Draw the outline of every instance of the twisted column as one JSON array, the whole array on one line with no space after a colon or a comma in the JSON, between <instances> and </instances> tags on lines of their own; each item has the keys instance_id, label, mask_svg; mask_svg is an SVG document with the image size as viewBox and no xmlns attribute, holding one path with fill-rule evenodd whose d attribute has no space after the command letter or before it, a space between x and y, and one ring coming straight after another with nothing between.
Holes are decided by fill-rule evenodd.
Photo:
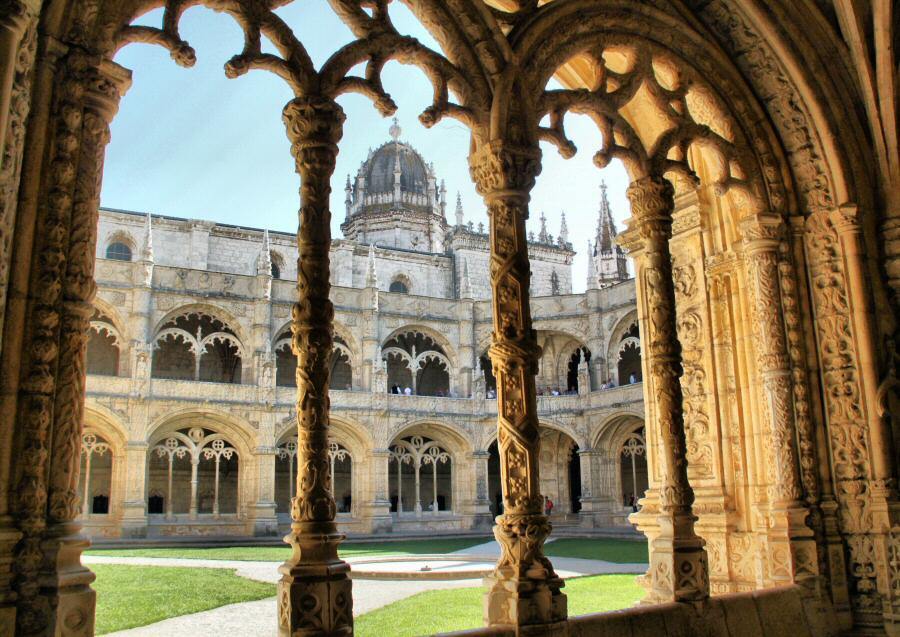
<instances>
[{"instance_id":1,"label":"twisted column","mask_svg":"<svg viewBox=\"0 0 900 637\"><path fill-rule=\"evenodd\" d=\"M330 182L334 169L345 116L339 105L324 97L312 96L291 100L282 113L301 185L301 208L297 238L299 251L297 291L298 299L292 310L292 348L297 358L297 413L298 423L296 496L291 499L292 529L285 539L293 549L292 555L279 569L282 575L278 589L279 617L279 635L286 637L351 635L353 626L351 585L348 565L337 557L337 549L344 536L338 533L334 521L336 509L332 491L328 449L330 360L333 343L333 306L329 298L330 286L329 252L331 241Z\"/></svg>"},{"instance_id":2,"label":"twisted column","mask_svg":"<svg viewBox=\"0 0 900 637\"><path fill-rule=\"evenodd\" d=\"M692 507L694 495L688 480L685 435L680 378L682 374L681 347L677 337L675 294L672 272L672 260L669 244L672 234L672 215L674 208L674 189L668 181L660 177L648 176L633 182L627 192L632 209L633 224L644 243L644 251L638 264L638 284L643 288L647 304L648 318L642 329L646 335L648 367L652 378L652 391L645 399L654 403L657 427L662 445L662 483L660 487L659 534L651 544L650 568L647 575L650 590L646 602L678 601L685 602L701 601L709 596L708 565L703 540L695 534Z\"/></svg>"},{"instance_id":3,"label":"twisted column","mask_svg":"<svg viewBox=\"0 0 900 637\"><path fill-rule=\"evenodd\" d=\"M742 222L743 240L753 303L753 319L757 368L761 376L766 403L762 411L764 421L767 459L766 477L770 516L768 539L769 546L770 578L774 583L802 583L811 588L818 588L818 558L812 530L804 523L810 512L801 502L802 495L798 454L795 444L796 425L794 418L790 355L788 351L780 289L779 246L785 229L778 215L758 215ZM790 556L790 562L778 567L778 554Z\"/></svg>"},{"instance_id":4,"label":"twisted column","mask_svg":"<svg viewBox=\"0 0 900 637\"><path fill-rule=\"evenodd\" d=\"M546 634L567 617L566 596L560 592L563 584L543 552L543 544L552 527L542 510L543 503L539 488L539 452L540 442L534 378L540 353L532 323L529 301L530 274L526 234L529 194L540 168L540 151L536 148L514 148L501 142L492 142L473 152L470 158L470 170L478 191L485 200L490 220L491 257L490 262L493 308L493 335L489 353L497 383L498 435L504 514L497 517L494 533L501 547L501 556L489 581L485 608L486 622L492 626L515 626L519 634L537 633Z\"/></svg>"}]
</instances>

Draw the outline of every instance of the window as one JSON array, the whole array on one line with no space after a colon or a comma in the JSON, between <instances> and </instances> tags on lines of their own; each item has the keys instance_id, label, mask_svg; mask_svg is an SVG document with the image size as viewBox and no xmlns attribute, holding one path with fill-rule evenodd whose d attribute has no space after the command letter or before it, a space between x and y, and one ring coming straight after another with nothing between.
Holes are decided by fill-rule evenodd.
<instances>
[{"instance_id":1,"label":"window","mask_svg":"<svg viewBox=\"0 0 900 637\"><path fill-rule=\"evenodd\" d=\"M280 279L281 274L279 265L273 260L271 264L271 276L275 279Z\"/></svg>"},{"instance_id":2,"label":"window","mask_svg":"<svg viewBox=\"0 0 900 637\"><path fill-rule=\"evenodd\" d=\"M407 294L409 290L407 284L400 280L396 280L391 283L389 287L389 291L395 293Z\"/></svg>"},{"instance_id":3,"label":"window","mask_svg":"<svg viewBox=\"0 0 900 637\"><path fill-rule=\"evenodd\" d=\"M121 242L114 242L107 247L106 254L106 258L109 259L123 261L132 261L132 251L129 246Z\"/></svg>"}]
</instances>

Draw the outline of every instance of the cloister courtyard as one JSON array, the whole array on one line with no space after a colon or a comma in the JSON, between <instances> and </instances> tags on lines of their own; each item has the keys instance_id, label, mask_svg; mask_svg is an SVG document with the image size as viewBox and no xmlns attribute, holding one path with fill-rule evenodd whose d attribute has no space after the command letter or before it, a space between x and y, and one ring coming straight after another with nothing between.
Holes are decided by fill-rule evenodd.
<instances>
[{"instance_id":1,"label":"cloister courtyard","mask_svg":"<svg viewBox=\"0 0 900 637\"><path fill-rule=\"evenodd\" d=\"M98 548L85 552L84 560L98 577L93 587L98 591L97 634L110 634L122 637L154 637L160 635L199 637L213 634L223 623L242 637L268 637L272 632L278 566L290 555L289 547L276 545L204 546L192 544L162 548ZM490 572L500 550L487 535L451 538L349 541L342 544L339 553L353 568L355 634L364 637L410 637L477 628L483 621L483 585L480 577ZM642 597L636 574L645 572L648 558L646 542L638 537L557 538L546 545L546 554L554 559L557 573L565 578L570 610L582 614L616 610L634 605Z\"/></svg>"}]
</instances>

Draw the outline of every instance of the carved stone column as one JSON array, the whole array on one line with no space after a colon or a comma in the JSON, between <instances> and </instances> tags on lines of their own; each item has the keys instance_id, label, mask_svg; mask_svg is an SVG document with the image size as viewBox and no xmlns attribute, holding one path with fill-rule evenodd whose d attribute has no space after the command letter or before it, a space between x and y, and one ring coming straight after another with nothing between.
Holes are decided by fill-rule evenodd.
<instances>
[{"instance_id":1,"label":"carved stone column","mask_svg":"<svg viewBox=\"0 0 900 637\"><path fill-rule=\"evenodd\" d=\"M128 441L125 448L125 474L121 524L122 536L130 538L146 537L147 533L146 484L148 450L149 444L145 441Z\"/></svg>"},{"instance_id":2,"label":"carved stone column","mask_svg":"<svg viewBox=\"0 0 900 637\"><path fill-rule=\"evenodd\" d=\"M492 343L489 353L497 383L498 435L504 514L497 517L494 533L501 547L501 556L491 577L485 604L485 619L490 626L514 626L519 634L555 634L564 630L567 612L566 597L561 592L563 583L543 553L543 544L551 529L549 521L542 513L542 498L539 488L539 429L534 378L540 353L532 323L529 300L530 275L526 235L529 194L540 168L540 151L536 148L513 148L499 141L488 144L470 154L470 170L478 191L484 198L490 219L491 258L490 263L493 317Z\"/></svg>"},{"instance_id":3,"label":"carved stone column","mask_svg":"<svg viewBox=\"0 0 900 637\"><path fill-rule=\"evenodd\" d=\"M768 560L767 582L771 584L799 583L813 590L818 590L818 560L813 531L804 524L810 510L802 503L798 453L795 443L796 427L794 418L791 370L780 290L779 247L785 228L778 215L759 215L742 222L744 248L754 311L752 318L755 340L757 371L761 374L765 403L760 411L764 429L761 443L766 451L766 478L768 495L769 521L767 526Z\"/></svg>"},{"instance_id":4,"label":"carved stone column","mask_svg":"<svg viewBox=\"0 0 900 637\"><path fill-rule=\"evenodd\" d=\"M279 635L286 637L351 635L353 626L351 584L348 565L337 557L337 549L344 536L338 532L334 521L336 509L331 490L330 462L328 452L330 359L333 345L333 306L329 298L330 284L329 252L331 241L330 182L334 169L345 116L341 108L332 100L316 96L294 99L284 108L283 117L297 170L301 178L301 204L298 234L298 300L292 311L293 350L297 358L297 400L298 432L296 496L291 501L292 530L284 539L292 546L293 554L279 569L282 575L279 585Z\"/></svg>"},{"instance_id":5,"label":"carved stone column","mask_svg":"<svg viewBox=\"0 0 900 637\"><path fill-rule=\"evenodd\" d=\"M667 180L657 177L645 177L632 183L627 192L631 204L633 223L644 244L638 282L646 297L648 316L642 328L647 346L647 368L651 374L654 393L648 398L654 402L655 421L648 422L648 428L656 427L661 441L661 476L659 514L659 535L651 542L650 565L647 577L650 590L645 602L679 601L684 602L702 601L709 596L708 564L703 540L694 533L693 491L688 481L685 430L683 419L680 377L682 373L681 349L676 330L675 294L669 241L672 235L672 215L674 207L674 189Z\"/></svg>"},{"instance_id":6,"label":"carved stone column","mask_svg":"<svg viewBox=\"0 0 900 637\"><path fill-rule=\"evenodd\" d=\"M100 178L110 122L131 78L123 68L73 52L61 65L52 114L53 141L43 181L35 246L36 261L29 286L22 379L18 419L22 433L18 453L17 523L24 536L17 548L18 594L17 635L68 635L93 633L94 594L89 585L94 576L80 564L80 553L89 543L80 533L78 489L85 374L85 354L95 286L93 274Z\"/></svg>"},{"instance_id":7,"label":"carved stone column","mask_svg":"<svg viewBox=\"0 0 900 637\"><path fill-rule=\"evenodd\" d=\"M851 540L851 568L861 575L866 567L856 557L865 550L876 566L875 588L881 599L881 610L887 635L900 635L900 512L895 475L897 458L890 429L890 413L881 413L874 327L871 322L870 296L859 210L856 205L845 205L829 213L840 243L846 280L845 298L853 332L860 390L859 416L866 431L863 437L868 450L867 485L843 486L850 500L867 501L868 519L848 506L843 516L861 523L859 530L868 533L868 538L859 534ZM864 490L868 491L867 498L862 495Z\"/></svg>"}]
</instances>

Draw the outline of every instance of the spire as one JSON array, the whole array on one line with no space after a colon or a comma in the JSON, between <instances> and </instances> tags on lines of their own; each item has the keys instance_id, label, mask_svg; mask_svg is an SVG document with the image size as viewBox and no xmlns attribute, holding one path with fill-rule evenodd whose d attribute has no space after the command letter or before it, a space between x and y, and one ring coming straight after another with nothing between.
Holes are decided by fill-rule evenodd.
<instances>
[{"instance_id":1,"label":"spire","mask_svg":"<svg viewBox=\"0 0 900 637\"><path fill-rule=\"evenodd\" d=\"M592 245L590 240L588 240L588 246L587 255L588 259L587 282L586 290L598 289L598 282Z\"/></svg>"},{"instance_id":2,"label":"spire","mask_svg":"<svg viewBox=\"0 0 900 637\"><path fill-rule=\"evenodd\" d=\"M439 192L440 194L440 205L441 215L445 217L447 200L446 197L446 191L445 180L442 178Z\"/></svg>"},{"instance_id":3,"label":"spire","mask_svg":"<svg viewBox=\"0 0 900 637\"><path fill-rule=\"evenodd\" d=\"M401 198L401 178L402 172L401 168L399 147L398 146L394 158L394 164L393 175L394 179L393 190L393 198L394 202L400 202Z\"/></svg>"},{"instance_id":4,"label":"spire","mask_svg":"<svg viewBox=\"0 0 900 637\"><path fill-rule=\"evenodd\" d=\"M608 253L613 251L616 245L615 238L617 234L608 199L607 194L607 187L604 180L601 184L601 201L596 235L594 249L597 254L602 253Z\"/></svg>"},{"instance_id":5,"label":"spire","mask_svg":"<svg viewBox=\"0 0 900 637\"><path fill-rule=\"evenodd\" d=\"M398 118L394 117L392 125L389 129L389 133L391 137L396 144L398 142L402 132L402 130L399 124Z\"/></svg>"},{"instance_id":6,"label":"spire","mask_svg":"<svg viewBox=\"0 0 900 637\"><path fill-rule=\"evenodd\" d=\"M366 280L366 287L371 288L377 288L378 283L375 262L375 253L374 244L370 244L368 258Z\"/></svg>"},{"instance_id":7,"label":"spire","mask_svg":"<svg viewBox=\"0 0 900 637\"><path fill-rule=\"evenodd\" d=\"M144 247L142 253L142 260L152 262L154 259L154 255L152 239L152 227L151 214L147 213L145 222L144 243Z\"/></svg>"},{"instance_id":8,"label":"spire","mask_svg":"<svg viewBox=\"0 0 900 637\"><path fill-rule=\"evenodd\" d=\"M462 276L460 284L460 293L459 295L460 299L473 299L471 282L468 269L467 261L463 258L463 267Z\"/></svg>"},{"instance_id":9,"label":"spire","mask_svg":"<svg viewBox=\"0 0 900 637\"><path fill-rule=\"evenodd\" d=\"M257 274L271 276L272 274L272 265L268 230L266 229L263 234L263 240L261 249L257 261Z\"/></svg>"},{"instance_id":10,"label":"spire","mask_svg":"<svg viewBox=\"0 0 900 637\"><path fill-rule=\"evenodd\" d=\"M348 172L347 176L345 188L345 195L346 219L349 220L351 214L352 198L352 189L350 175Z\"/></svg>"},{"instance_id":11,"label":"spire","mask_svg":"<svg viewBox=\"0 0 900 637\"><path fill-rule=\"evenodd\" d=\"M458 191L457 195L455 215L456 219L456 226L459 227L464 224L464 220L463 209L460 192Z\"/></svg>"},{"instance_id":12,"label":"spire","mask_svg":"<svg viewBox=\"0 0 900 637\"><path fill-rule=\"evenodd\" d=\"M561 222L560 226L559 239L562 244L567 244L569 240L567 223L565 214L564 210L561 215Z\"/></svg>"},{"instance_id":13,"label":"spire","mask_svg":"<svg viewBox=\"0 0 900 637\"><path fill-rule=\"evenodd\" d=\"M540 231L538 236L538 240L542 243L548 243L549 241L547 229L546 224L546 218L544 213L542 210L540 218Z\"/></svg>"}]
</instances>

